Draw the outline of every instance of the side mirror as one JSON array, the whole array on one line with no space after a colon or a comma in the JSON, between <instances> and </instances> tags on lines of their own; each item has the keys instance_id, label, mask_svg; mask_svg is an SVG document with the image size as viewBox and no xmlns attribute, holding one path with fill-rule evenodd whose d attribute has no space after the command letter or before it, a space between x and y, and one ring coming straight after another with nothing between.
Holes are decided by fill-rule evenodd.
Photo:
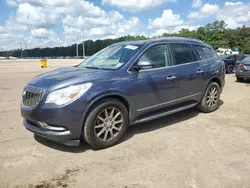
<instances>
[{"instance_id":1,"label":"side mirror","mask_svg":"<svg viewBox=\"0 0 250 188\"><path fill-rule=\"evenodd\" d=\"M153 67L153 64L151 62L147 61L139 61L135 67L136 72L137 71L145 69L149 69Z\"/></svg>"}]
</instances>

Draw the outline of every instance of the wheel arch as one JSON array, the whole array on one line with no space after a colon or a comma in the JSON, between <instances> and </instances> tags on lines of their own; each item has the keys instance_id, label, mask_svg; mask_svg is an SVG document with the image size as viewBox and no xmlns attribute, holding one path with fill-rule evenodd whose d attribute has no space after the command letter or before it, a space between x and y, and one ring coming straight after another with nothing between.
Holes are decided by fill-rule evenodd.
<instances>
[{"instance_id":1,"label":"wheel arch","mask_svg":"<svg viewBox=\"0 0 250 188\"><path fill-rule=\"evenodd\" d=\"M115 99L121 102L126 108L128 112L129 118L130 121L130 105L127 99L122 94L118 93L108 93L110 94L105 94L98 97L93 100L92 101L88 106L85 111L83 115L82 122L82 127L81 129L83 133L83 129L85 124L86 119L88 116L92 107L96 105L100 102L105 99Z\"/></svg>"},{"instance_id":2,"label":"wheel arch","mask_svg":"<svg viewBox=\"0 0 250 188\"><path fill-rule=\"evenodd\" d=\"M222 84L220 78L215 76L215 77L210 78L210 79L207 84L207 85L211 82L216 82L219 86L221 90Z\"/></svg>"},{"instance_id":3,"label":"wheel arch","mask_svg":"<svg viewBox=\"0 0 250 188\"><path fill-rule=\"evenodd\" d=\"M222 86L222 83L219 77L218 76L214 76L210 78L207 82L203 90L202 98L203 96L204 95L209 84L209 83L214 82L216 82L219 86L221 90Z\"/></svg>"}]
</instances>

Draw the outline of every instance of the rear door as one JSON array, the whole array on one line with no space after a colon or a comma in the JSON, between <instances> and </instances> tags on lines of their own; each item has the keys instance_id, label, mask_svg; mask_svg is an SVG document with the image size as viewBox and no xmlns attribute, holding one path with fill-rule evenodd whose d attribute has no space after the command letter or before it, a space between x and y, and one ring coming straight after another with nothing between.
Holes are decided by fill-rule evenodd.
<instances>
[{"instance_id":1,"label":"rear door","mask_svg":"<svg viewBox=\"0 0 250 188\"><path fill-rule=\"evenodd\" d=\"M216 72L219 67L217 66L220 65L221 60L217 58L217 56L216 54L210 47L201 45L191 44L193 45L190 45L197 55L199 60L197 63L197 85L201 91L199 91L203 93L206 87L207 82L211 74L217 74Z\"/></svg>"}]
</instances>

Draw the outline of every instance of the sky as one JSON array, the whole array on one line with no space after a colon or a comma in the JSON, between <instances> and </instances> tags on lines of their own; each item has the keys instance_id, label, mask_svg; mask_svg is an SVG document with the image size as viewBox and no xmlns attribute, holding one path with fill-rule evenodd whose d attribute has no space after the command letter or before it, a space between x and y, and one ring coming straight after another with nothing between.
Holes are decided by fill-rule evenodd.
<instances>
[{"instance_id":1,"label":"sky","mask_svg":"<svg viewBox=\"0 0 250 188\"><path fill-rule=\"evenodd\" d=\"M211 0L0 0L0 50L18 49L26 43L27 48L65 46L69 45L89 39L97 39L114 38L126 35L144 35L149 37L156 36L166 33L171 33L178 32L183 28L194 30L216 20L223 20L228 24L227 28L234 28L245 25L250 26L250 0L233 1Z\"/></svg>"}]
</instances>

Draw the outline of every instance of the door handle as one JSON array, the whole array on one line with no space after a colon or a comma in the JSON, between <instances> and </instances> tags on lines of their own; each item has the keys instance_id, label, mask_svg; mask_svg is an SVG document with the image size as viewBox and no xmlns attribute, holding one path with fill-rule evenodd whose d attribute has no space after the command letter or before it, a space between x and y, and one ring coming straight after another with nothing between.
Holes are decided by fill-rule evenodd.
<instances>
[{"instance_id":1,"label":"door handle","mask_svg":"<svg viewBox=\"0 0 250 188\"><path fill-rule=\"evenodd\" d=\"M200 74L205 72L202 70L198 70L197 73Z\"/></svg>"},{"instance_id":2,"label":"door handle","mask_svg":"<svg viewBox=\"0 0 250 188\"><path fill-rule=\"evenodd\" d=\"M177 78L174 76L169 76L165 78L168 80L173 80Z\"/></svg>"}]
</instances>

